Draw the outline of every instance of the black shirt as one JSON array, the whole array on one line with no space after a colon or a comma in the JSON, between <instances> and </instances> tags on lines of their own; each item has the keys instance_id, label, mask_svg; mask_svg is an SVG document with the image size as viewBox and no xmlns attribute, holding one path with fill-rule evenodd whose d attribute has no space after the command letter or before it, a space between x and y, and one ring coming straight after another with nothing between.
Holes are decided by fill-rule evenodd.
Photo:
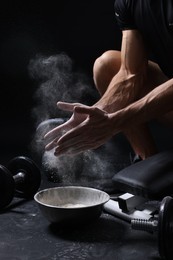
<instances>
[{"instance_id":1,"label":"black shirt","mask_svg":"<svg viewBox=\"0 0 173 260\"><path fill-rule=\"evenodd\" d=\"M118 23L121 30L131 29L135 29L139 30L142 34L154 59L159 65L165 74L169 77L173 77L173 0L115 0L115 14Z\"/></svg>"}]
</instances>

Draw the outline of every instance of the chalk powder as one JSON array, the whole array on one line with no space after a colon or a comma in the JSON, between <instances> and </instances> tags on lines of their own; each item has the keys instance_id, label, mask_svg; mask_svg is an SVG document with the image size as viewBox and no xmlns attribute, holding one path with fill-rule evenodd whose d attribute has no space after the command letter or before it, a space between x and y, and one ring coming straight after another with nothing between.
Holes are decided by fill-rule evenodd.
<instances>
[{"instance_id":1,"label":"chalk powder","mask_svg":"<svg viewBox=\"0 0 173 260\"><path fill-rule=\"evenodd\" d=\"M48 57L38 56L32 60L31 60L28 68L31 76L36 79L42 82L36 91L34 97L37 104L32 111L36 122L36 126L45 121L52 118L59 120L58 125L71 116L71 113L57 109L56 105L57 101L76 102L82 103L87 105L91 105L97 101L99 97L88 76L78 70L74 69L73 62L70 57L63 53ZM124 168L124 162L114 166L115 157L120 154L121 150L116 143L116 148L108 143L102 146L102 148L94 151L88 151L80 155L74 156L62 156L58 158L54 156L54 151L46 152L44 150L45 144L42 136L49 130L45 128L42 134L37 131L31 146L34 153L41 157L43 171L51 182L59 183L62 185L76 185L91 186L100 189L104 189L108 192L113 189L111 178L118 171ZM53 126L53 120L50 126Z\"/></svg>"}]
</instances>

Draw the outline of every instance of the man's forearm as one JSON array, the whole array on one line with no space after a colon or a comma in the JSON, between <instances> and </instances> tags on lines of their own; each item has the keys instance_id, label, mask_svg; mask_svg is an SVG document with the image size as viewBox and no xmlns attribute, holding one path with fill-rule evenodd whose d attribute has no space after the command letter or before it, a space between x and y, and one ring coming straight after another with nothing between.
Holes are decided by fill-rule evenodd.
<instances>
[{"instance_id":1,"label":"man's forearm","mask_svg":"<svg viewBox=\"0 0 173 260\"><path fill-rule=\"evenodd\" d=\"M127 106L137 100L141 89L143 86L145 79L145 75L144 71L141 71L137 74L129 74L124 71L120 70L118 74L113 78L107 90L97 103L93 106L95 106L109 113L112 113L117 111Z\"/></svg>"},{"instance_id":2,"label":"man's forearm","mask_svg":"<svg viewBox=\"0 0 173 260\"><path fill-rule=\"evenodd\" d=\"M95 105L96 106L108 112L108 113L112 113L117 111L127 106L132 103L138 99L142 89L144 85L145 80L147 77L148 60L146 51L142 35L136 30L124 30L123 33L121 51L121 66L119 71L113 78L104 94L101 98Z\"/></svg>"},{"instance_id":3,"label":"man's forearm","mask_svg":"<svg viewBox=\"0 0 173 260\"><path fill-rule=\"evenodd\" d=\"M118 111L118 112L110 114L110 117L113 123L116 126L122 131L126 128L131 124L136 125L150 121L152 119L157 118L171 111L173 111L173 79L170 79L170 80L164 83L153 90L141 99Z\"/></svg>"}]
</instances>

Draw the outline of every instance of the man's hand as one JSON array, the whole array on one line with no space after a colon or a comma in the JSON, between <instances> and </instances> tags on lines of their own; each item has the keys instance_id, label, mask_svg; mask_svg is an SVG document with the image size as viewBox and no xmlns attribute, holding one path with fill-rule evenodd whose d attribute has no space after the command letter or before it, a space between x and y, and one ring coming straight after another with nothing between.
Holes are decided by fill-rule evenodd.
<instances>
[{"instance_id":1,"label":"man's hand","mask_svg":"<svg viewBox=\"0 0 173 260\"><path fill-rule=\"evenodd\" d=\"M57 146L57 142L61 136L65 134L68 131L74 128L86 119L87 115L83 114L81 114L81 115L76 112L74 113L73 113L71 117L68 121L61 125L60 125L57 127L48 132L44 137L45 139L48 143L45 148L46 150L50 150L56 147ZM74 103L58 102L57 104L58 108L59 108L65 111L73 112L75 106L80 106L82 105L79 103Z\"/></svg>"},{"instance_id":2,"label":"man's hand","mask_svg":"<svg viewBox=\"0 0 173 260\"><path fill-rule=\"evenodd\" d=\"M76 154L80 153L89 149L93 149L98 147L105 143L105 142L114 135L113 130L110 118L108 113L95 107L90 107L80 104L72 104L60 102L58 106L64 110L73 111L72 117L65 123L55 128L49 132L45 135L45 139L49 141L49 143L46 147L46 151L55 148L54 154L57 156L67 153L68 154Z\"/></svg>"}]
</instances>

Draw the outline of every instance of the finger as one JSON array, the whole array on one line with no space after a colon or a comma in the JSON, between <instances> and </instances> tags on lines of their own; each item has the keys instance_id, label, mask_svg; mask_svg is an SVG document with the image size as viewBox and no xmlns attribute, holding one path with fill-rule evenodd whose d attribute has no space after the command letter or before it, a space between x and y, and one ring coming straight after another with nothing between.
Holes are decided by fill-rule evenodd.
<instances>
[{"instance_id":1,"label":"finger","mask_svg":"<svg viewBox=\"0 0 173 260\"><path fill-rule=\"evenodd\" d=\"M57 102L57 104L58 108L63 110L66 111L73 112L75 106L79 106L82 104L78 103L72 103L62 102L61 101Z\"/></svg>"},{"instance_id":2,"label":"finger","mask_svg":"<svg viewBox=\"0 0 173 260\"><path fill-rule=\"evenodd\" d=\"M88 119L85 120L80 124L74 128L65 133L64 135L60 137L57 143L59 145L63 145L61 144L65 145L67 144L74 145L77 140L83 140L81 139L85 136L85 132L86 132L84 129Z\"/></svg>"},{"instance_id":3,"label":"finger","mask_svg":"<svg viewBox=\"0 0 173 260\"><path fill-rule=\"evenodd\" d=\"M103 112L103 111L96 107L82 106L77 106L74 108L75 112L83 114L87 114L91 116L95 114L96 113L102 114Z\"/></svg>"},{"instance_id":4,"label":"finger","mask_svg":"<svg viewBox=\"0 0 173 260\"><path fill-rule=\"evenodd\" d=\"M71 120L68 120L68 121L61 125L51 130L47 133L44 135L44 139L46 140L58 138L68 131L70 128L70 124Z\"/></svg>"},{"instance_id":5,"label":"finger","mask_svg":"<svg viewBox=\"0 0 173 260\"><path fill-rule=\"evenodd\" d=\"M67 129L63 126L64 127L58 127L53 129L46 134L45 133L44 140L47 142L52 142L55 138L58 139L65 133L66 133Z\"/></svg>"},{"instance_id":6,"label":"finger","mask_svg":"<svg viewBox=\"0 0 173 260\"><path fill-rule=\"evenodd\" d=\"M47 133L44 135L44 139L48 141L53 139L58 138L61 136L63 131L62 132L63 127L61 126L59 126L51 130Z\"/></svg>"},{"instance_id":7,"label":"finger","mask_svg":"<svg viewBox=\"0 0 173 260\"><path fill-rule=\"evenodd\" d=\"M57 138L55 139L51 142L46 145L45 148L46 151L50 151L51 150L57 146L57 143L58 139Z\"/></svg>"},{"instance_id":8,"label":"finger","mask_svg":"<svg viewBox=\"0 0 173 260\"><path fill-rule=\"evenodd\" d=\"M65 147L71 147L75 145L77 145L77 143L82 142L83 142L83 140L80 135L81 134L77 134L75 130L75 133L73 132L68 133L64 135L60 138L59 139L57 143L58 146Z\"/></svg>"},{"instance_id":9,"label":"finger","mask_svg":"<svg viewBox=\"0 0 173 260\"><path fill-rule=\"evenodd\" d=\"M85 142L81 140L78 140L78 142L76 141L72 141L69 143L65 145L64 144L62 145L57 145L57 146L54 153L56 155L54 156L59 156L64 154L75 155L80 153L83 152L93 149L97 149L101 144L97 142L97 143L94 144L92 143ZM74 143L73 145L71 144Z\"/></svg>"}]
</instances>

